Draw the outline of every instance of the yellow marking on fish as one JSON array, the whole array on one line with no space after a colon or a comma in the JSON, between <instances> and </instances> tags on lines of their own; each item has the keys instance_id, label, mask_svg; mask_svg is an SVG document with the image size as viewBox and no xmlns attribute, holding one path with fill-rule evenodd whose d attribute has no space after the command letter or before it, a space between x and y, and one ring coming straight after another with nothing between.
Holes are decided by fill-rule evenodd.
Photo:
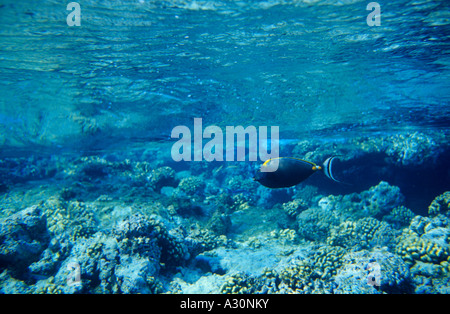
<instances>
[{"instance_id":1,"label":"yellow marking on fish","mask_svg":"<svg viewBox=\"0 0 450 314\"><path fill-rule=\"evenodd\" d=\"M297 158L291 157L275 157L277 158L272 158L265 161L262 166L264 166L268 164L271 160L280 159L292 159L305 162L311 164L313 167L318 167L318 170L321 170L321 168L322 167L318 166L312 162ZM314 168L312 169L315 170Z\"/></svg>"}]
</instances>

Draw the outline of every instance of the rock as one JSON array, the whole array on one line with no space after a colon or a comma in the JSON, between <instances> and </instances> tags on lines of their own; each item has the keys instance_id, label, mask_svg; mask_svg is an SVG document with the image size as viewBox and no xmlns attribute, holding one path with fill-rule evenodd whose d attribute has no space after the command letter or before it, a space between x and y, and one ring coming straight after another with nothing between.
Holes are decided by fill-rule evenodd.
<instances>
[{"instance_id":1,"label":"rock","mask_svg":"<svg viewBox=\"0 0 450 314\"><path fill-rule=\"evenodd\" d=\"M405 199L398 187L390 185L386 182L382 181L377 185L372 187L368 190L358 193L354 193L342 196L335 196L331 195L320 199L318 206L323 209L329 211L337 211L342 216L354 219L357 218L363 218L369 216L379 219L388 214L395 208L402 205Z\"/></svg>"},{"instance_id":2,"label":"rock","mask_svg":"<svg viewBox=\"0 0 450 314\"><path fill-rule=\"evenodd\" d=\"M0 220L0 268L9 267L15 270L20 270L23 276L27 266L39 259L40 254L45 250L49 242L49 235L46 226L46 219L41 213L41 209L37 206L32 206L8 217Z\"/></svg>"},{"instance_id":3,"label":"rock","mask_svg":"<svg viewBox=\"0 0 450 314\"><path fill-rule=\"evenodd\" d=\"M157 276L159 269L159 265L157 266L154 261L151 261L145 258L134 256L121 256L120 262L116 267L114 272L119 283L120 291L123 293L152 293L151 287L148 282L150 278Z\"/></svg>"}]
</instances>

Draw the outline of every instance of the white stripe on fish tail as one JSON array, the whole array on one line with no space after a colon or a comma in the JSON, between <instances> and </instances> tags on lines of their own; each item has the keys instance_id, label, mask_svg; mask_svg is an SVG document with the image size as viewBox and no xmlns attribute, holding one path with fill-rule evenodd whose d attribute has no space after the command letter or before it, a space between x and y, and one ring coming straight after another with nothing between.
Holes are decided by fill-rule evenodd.
<instances>
[{"instance_id":1,"label":"white stripe on fish tail","mask_svg":"<svg viewBox=\"0 0 450 314\"><path fill-rule=\"evenodd\" d=\"M323 164L323 170L325 175L332 180L336 182L341 182L339 181L333 177L332 170L332 162L336 157L337 156L333 156L326 159Z\"/></svg>"}]
</instances>

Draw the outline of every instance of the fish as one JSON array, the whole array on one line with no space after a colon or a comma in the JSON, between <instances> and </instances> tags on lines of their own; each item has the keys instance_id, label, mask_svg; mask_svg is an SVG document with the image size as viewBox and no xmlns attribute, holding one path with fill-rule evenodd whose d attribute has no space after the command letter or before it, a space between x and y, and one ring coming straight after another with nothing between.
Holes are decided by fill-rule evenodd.
<instances>
[{"instance_id":1,"label":"fish","mask_svg":"<svg viewBox=\"0 0 450 314\"><path fill-rule=\"evenodd\" d=\"M308 178L314 173L321 170L328 178L335 182L342 183L333 176L332 169L333 160L338 156L332 156L325 160L322 165L318 165L312 162L292 157L279 157L266 160L254 176L253 180L258 182L262 185L269 188L285 188L294 186L302 182ZM273 164L277 164L276 170L272 171L268 170Z\"/></svg>"}]
</instances>

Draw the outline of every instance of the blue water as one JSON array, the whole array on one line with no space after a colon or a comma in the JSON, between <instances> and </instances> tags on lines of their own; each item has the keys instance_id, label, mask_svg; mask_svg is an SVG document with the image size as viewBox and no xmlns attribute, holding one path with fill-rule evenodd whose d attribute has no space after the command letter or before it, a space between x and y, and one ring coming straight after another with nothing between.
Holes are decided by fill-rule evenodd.
<instances>
[{"instance_id":1,"label":"blue water","mask_svg":"<svg viewBox=\"0 0 450 314\"><path fill-rule=\"evenodd\" d=\"M107 194L114 199L114 206L145 206L154 201L168 207L176 195L177 185L183 177L199 177L206 185L200 195L186 195L198 209L176 214L175 222L154 209L148 212L172 221L167 230L177 229L178 224L206 223L214 215L210 199L220 191L242 196L254 211L266 201L265 207L272 209L299 197L307 199L312 208L322 196L361 193L383 181L398 187L405 198L403 204L418 215L427 216L429 203L450 188L450 118L450 3L446 1L381 1L381 26L369 26L366 21L368 1L287 0L251 1L137 1L79 1L81 26L67 26L67 3L59 1L26 1L0 0L0 189L2 218L61 194L64 187L75 192L62 197L69 203L75 200L88 204ZM174 162L171 157L173 127L182 125L192 130L194 118L203 118L203 128L213 125L225 130L226 126L279 126L281 153L320 163L331 155L339 155L342 161L335 165L336 175L351 185L336 185L319 174L297 189L267 192L260 187L228 183L231 178L240 176L244 181L252 177L260 162ZM147 193L151 170L145 169L143 179L138 175L139 162L153 169L169 165L175 172L176 183ZM235 228L223 232L230 238L238 239L255 226L242 226L241 216L224 209L224 215L230 215ZM103 232L126 216L109 214L97 217L97 232ZM17 276L35 290L37 278L46 278L54 273L28 275L28 266L19 270ZM171 275L164 273L164 291L175 292L169 286ZM8 262L2 261L0 270L9 269ZM65 264L61 259L54 268L54 272ZM281 227L292 227L295 219ZM117 169L133 173L129 177ZM140 292L123 288L120 292ZM272 221L265 231L277 225ZM135 196L129 191L138 188Z\"/></svg>"}]
</instances>

